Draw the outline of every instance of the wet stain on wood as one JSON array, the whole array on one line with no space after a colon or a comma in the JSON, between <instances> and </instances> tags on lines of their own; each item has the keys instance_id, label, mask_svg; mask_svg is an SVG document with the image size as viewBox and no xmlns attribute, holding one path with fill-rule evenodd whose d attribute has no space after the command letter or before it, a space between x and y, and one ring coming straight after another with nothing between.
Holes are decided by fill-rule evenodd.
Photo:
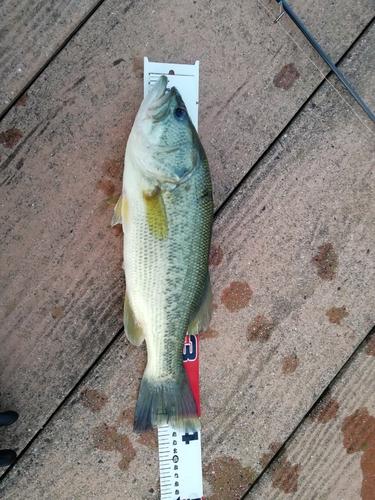
<instances>
[{"instance_id":1,"label":"wet stain on wood","mask_svg":"<svg viewBox=\"0 0 375 500\"><path fill-rule=\"evenodd\" d=\"M104 174L109 177L117 180L121 180L122 179L123 167L123 161L121 160L109 159L105 161L104 161L101 168L102 168L103 175Z\"/></svg>"},{"instance_id":2,"label":"wet stain on wood","mask_svg":"<svg viewBox=\"0 0 375 500\"><path fill-rule=\"evenodd\" d=\"M116 426L110 426L104 422L94 429L93 434L93 438L94 446L99 449L105 451L116 451L122 453L122 458L118 464L119 468L123 471L126 471L129 467L131 462L136 455L136 453L129 438L124 434L118 432Z\"/></svg>"},{"instance_id":3,"label":"wet stain on wood","mask_svg":"<svg viewBox=\"0 0 375 500\"><path fill-rule=\"evenodd\" d=\"M293 353L292 355L289 355L283 358L282 370L284 374L291 374L295 372L300 362L296 354Z\"/></svg>"},{"instance_id":4,"label":"wet stain on wood","mask_svg":"<svg viewBox=\"0 0 375 500\"><path fill-rule=\"evenodd\" d=\"M272 319L268 319L262 315L257 315L253 322L248 326L247 333L247 339L250 341L259 341L266 342L270 337L275 325Z\"/></svg>"},{"instance_id":5,"label":"wet stain on wood","mask_svg":"<svg viewBox=\"0 0 375 500\"><path fill-rule=\"evenodd\" d=\"M113 236L118 236L122 234L122 226L123 225L119 224L115 226L110 228L110 231L115 235Z\"/></svg>"},{"instance_id":6,"label":"wet stain on wood","mask_svg":"<svg viewBox=\"0 0 375 500\"><path fill-rule=\"evenodd\" d=\"M23 133L18 129L16 129L12 128L0 133L0 143L4 145L5 148L10 148L16 145L19 141L23 135Z\"/></svg>"},{"instance_id":7,"label":"wet stain on wood","mask_svg":"<svg viewBox=\"0 0 375 500\"><path fill-rule=\"evenodd\" d=\"M95 412L100 411L105 405L108 401L108 397L105 393L101 393L95 389L87 387L81 391L79 398L83 406Z\"/></svg>"},{"instance_id":8,"label":"wet stain on wood","mask_svg":"<svg viewBox=\"0 0 375 500\"><path fill-rule=\"evenodd\" d=\"M200 334L199 335L199 339L202 340L217 338L219 336L219 332L216 330L209 327L209 328Z\"/></svg>"},{"instance_id":9,"label":"wet stain on wood","mask_svg":"<svg viewBox=\"0 0 375 500\"><path fill-rule=\"evenodd\" d=\"M210 497L210 500L232 500L236 498L241 498L248 488L253 482L256 476L256 472L250 467L243 467L238 459L232 457L224 456L216 459L203 467L203 472L204 478L208 481L212 488L213 493Z\"/></svg>"},{"instance_id":10,"label":"wet stain on wood","mask_svg":"<svg viewBox=\"0 0 375 500\"><path fill-rule=\"evenodd\" d=\"M120 424L124 422L132 426L134 421L134 419L135 407L131 408L128 408L120 412L116 420L117 423Z\"/></svg>"},{"instance_id":11,"label":"wet stain on wood","mask_svg":"<svg viewBox=\"0 0 375 500\"><path fill-rule=\"evenodd\" d=\"M238 281L234 281L224 290L221 296L222 302L225 306L230 312L235 312L247 306L253 294L253 291L247 283Z\"/></svg>"},{"instance_id":12,"label":"wet stain on wood","mask_svg":"<svg viewBox=\"0 0 375 500\"><path fill-rule=\"evenodd\" d=\"M266 467L268 463L279 449L282 445L282 443L280 442L273 442L268 446L269 452L264 452L262 456L259 461L260 465L264 468Z\"/></svg>"},{"instance_id":13,"label":"wet stain on wood","mask_svg":"<svg viewBox=\"0 0 375 500\"><path fill-rule=\"evenodd\" d=\"M107 197L111 197L115 194L116 190L116 188L114 184L111 180L107 179L102 179L97 182L97 188L105 193Z\"/></svg>"},{"instance_id":14,"label":"wet stain on wood","mask_svg":"<svg viewBox=\"0 0 375 500\"><path fill-rule=\"evenodd\" d=\"M298 488L298 478L300 469L300 465L296 464L292 465L288 460L286 456L284 456L273 463L270 468L271 473L273 481L271 485L273 488L277 488L281 490L285 493L295 493Z\"/></svg>"},{"instance_id":15,"label":"wet stain on wood","mask_svg":"<svg viewBox=\"0 0 375 500\"><path fill-rule=\"evenodd\" d=\"M64 308L62 307L55 307L57 308L53 309L52 314L53 318L58 319L58 318L62 318L64 315Z\"/></svg>"},{"instance_id":16,"label":"wet stain on wood","mask_svg":"<svg viewBox=\"0 0 375 500\"><path fill-rule=\"evenodd\" d=\"M211 246L209 258L209 265L212 266L216 266L220 265L223 259L223 252L220 246L217 246L213 244Z\"/></svg>"},{"instance_id":17,"label":"wet stain on wood","mask_svg":"<svg viewBox=\"0 0 375 500\"><path fill-rule=\"evenodd\" d=\"M109 160L104 161L101 167L103 173L106 178L101 178L97 181L96 185L97 189L106 194L107 200L106 200L109 205L116 204L118 197L114 195L121 192L121 184L123 169L123 160L107 159ZM112 230L117 237L122 231L121 225L116 225Z\"/></svg>"},{"instance_id":18,"label":"wet stain on wood","mask_svg":"<svg viewBox=\"0 0 375 500\"><path fill-rule=\"evenodd\" d=\"M348 313L346 309L346 305L341 307L333 307L326 311L326 315L328 316L330 324L331 323L340 325L341 321L344 317L348 316Z\"/></svg>"},{"instance_id":19,"label":"wet stain on wood","mask_svg":"<svg viewBox=\"0 0 375 500\"><path fill-rule=\"evenodd\" d=\"M19 98L15 104L16 107L21 107L25 106L27 102L29 99L29 97L27 93L25 93Z\"/></svg>"},{"instance_id":20,"label":"wet stain on wood","mask_svg":"<svg viewBox=\"0 0 375 500\"><path fill-rule=\"evenodd\" d=\"M332 243L328 243L319 247L319 252L310 262L317 267L319 277L325 280L333 280L335 277L338 264L338 254L334 251Z\"/></svg>"},{"instance_id":21,"label":"wet stain on wood","mask_svg":"<svg viewBox=\"0 0 375 500\"><path fill-rule=\"evenodd\" d=\"M285 64L282 69L274 76L273 82L276 87L282 88L286 90L290 89L295 81L300 77L300 75L297 69L293 63Z\"/></svg>"},{"instance_id":22,"label":"wet stain on wood","mask_svg":"<svg viewBox=\"0 0 375 500\"><path fill-rule=\"evenodd\" d=\"M311 414L311 418L322 424L325 424L331 420L336 419L339 408L339 404L337 400L333 399L329 393L314 409Z\"/></svg>"},{"instance_id":23,"label":"wet stain on wood","mask_svg":"<svg viewBox=\"0 0 375 500\"><path fill-rule=\"evenodd\" d=\"M137 78L143 78L143 67L144 65L143 58L139 57L135 57L132 64L132 68L133 72Z\"/></svg>"},{"instance_id":24,"label":"wet stain on wood","mask_svg":"<svg viewBox=\"0 0 375 500\"><path fill-rule=\"evenodd\" d=\"M375 438L375 417L370 415L366 407L362 407L357 409L354 413L345 418L341 428L343 435L343 445L349 455L360 451L364 451L374 444L373 442Z\"/></svg>"},{"instance_id":25,"label":"wet stain on wood","mask_svg":"<svg viewBox=\"0 0 375 500\"><path fill-rule=\"evenodd\" d=\"M366 355L371 356L375 356L375 334L373 334L366 340L365 347L365 351Z\"/></svg>"},{"instance_id":26,"label":"wet stain on wood","mask_svg":"<svg viewBox=\"0 0 375 500\"><path fill-rule=\"evenodd\" d=\"M155 451L158 449L158 440L157 429L156 429L140 434L138 439L140 443Z\"/></svg>"},{"instance_id":27,"label":"wet stain on wood","mask_svg":"<svg viewBox=\"0 0 375 500\"><path fill-rule=\"evenodd\" d=\"M375 417L369 414L368 409L364 407L358 409L352 414L346 417L341 428L343 435L343 444L348 454L352 454L362 451L363 453L360 463L362 474L361 500L373 500L375 489Z\"/></svg>"}]
</instances>

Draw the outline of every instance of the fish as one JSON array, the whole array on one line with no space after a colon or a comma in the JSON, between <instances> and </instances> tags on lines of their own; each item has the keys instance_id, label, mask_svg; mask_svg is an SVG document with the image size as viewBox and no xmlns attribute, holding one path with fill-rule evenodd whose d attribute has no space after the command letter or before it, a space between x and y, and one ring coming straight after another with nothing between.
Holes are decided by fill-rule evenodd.
<instances>
[{"instance_id":1,"label":"fish","mask_svg":"<svg viewBox=\"0 0 375 500\"><path fill-rule=\"evenodd\" d=\"M124 266L126 285L124 305L124 327L126 336L131 343L139 347L145 339L147 350L147 363L142 378L135 410L134 431L144 432L167 423L176 429L192 432L201 428L194 397L183 364L183 347L186 334L197 334L208 329L212 312L212 292L208 267L213 217L213 201L211 176L206 154L180 94L176 88L167 89L168 78L162 75L141 103L127 142L125 155L122 193L114 208L111 225L122 223L124 242Z\"/></svg>"}]
</instances>

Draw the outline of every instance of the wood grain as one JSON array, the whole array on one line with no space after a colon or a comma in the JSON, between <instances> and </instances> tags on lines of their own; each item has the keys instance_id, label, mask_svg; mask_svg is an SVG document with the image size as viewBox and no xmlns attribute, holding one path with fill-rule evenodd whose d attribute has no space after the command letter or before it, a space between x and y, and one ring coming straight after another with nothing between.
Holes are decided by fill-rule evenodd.
<instances>
[{"instance_id":1,"label":"wood grain","mask_svg":"<svg viewBox=\"0 0 375 500\"><path fill-rule=\"evenodd\" d=\"M1 124L1 278L2 284L0 373L1 405L20 411L21 419L4 437L3 447L24 448L121 328L124 285L121 263L121 235L109 226L112 210L105 201L121 190L122 161L127 137L140 102L142 90L142 56L147 55L151 60L189 62L201 59L201 103L200 134L211 162L216 206L220 205L321 82L292 43L278 35L268 16L256 2L215 3L157 2L109 2L104 4L29 89L27 105L13 108ZM214 244L222 249L222 262L211 271L217 304L211 333L202 344L202 389L206 490L215 499L212 471L226 456L245 477L254 477L261 469L259 460L270 441L283 441L356 345L374 323L368 292L373 285L374 271L371 256L375 250L373 237L374 163L373 138L327 85L323 87L220 213L215 226ZM29 463L31 471L21 479L5 478L3 487L9 496L20 490L24 499L42 490L53 497L56 491L95 491L110 499L127 490L130 499L156 495L157 464L154 451L148 459L148 444L130 433L130 420L145 354L120 340L87 379L89 386L109 397L99 414L80 403L79 390L35 442L52 473L40 478L29 451L18 465ZM370 105L374 95L368 83L373 81L371 54L366 44L347 63ZM339 257L335 282L321 280L312 261L321 246L332 242ZM356 21L341 35L347 48L370 18L371 2L364 2L352 17ZM300 75L287 91L273 82L284 66L293 62ZM131 480L116 463L129 456L112 441L128 442L118 434L126 434L137 454L130 462ZM330 323L325 311L346 305L348 314L339 325ZM255 334L271 328L268 342L248 340L250 325ZM293 373L282 373L286 356L301 360ZM243 306L246 282L253 292L248 305ZM225 307L226 300L239 309L232 313ZM349 2L339 8L349 13L353 7ZM305 10L319 15L308 2ZM237 481L244 492L248 484ZM105 445L97 436L109 439Z\"/></svg>"},{"instance_id":2,"label":"wood grain","mask_svg":"<svg viewBox=\"0 0 375 500\"><path fill-rule=\"evenodd\" d=\"M25 2L20 2L13 0L4 0L1 4L0 31L0 115L28 84L60 47L97 3L97 0L85 0L60 2L56 1L42 2L38 0L29 0ZM17 105L23 106L26 102L28 95L24 95Z\"/></svg>"},{"instance_id":3,"label":"wood grain","mask_svg":"<svg viewBox=\"0 0 375 500\"><path fill-rule=\"evenodd\" d=\"M375 339L372 335L341 373L322 401L307 418L279 457L246 498L253 500L267 499L271 500L291 498L287 491L294 482L295 496L302 500L315 499L333 499L348 498L355 500L372 500L375 486L374 480L375 454L374 438L375 420L375 366L374 353L370 348ZM290 472L293 466L295 472L292 482ZM282 470L282 464L292 464L286 469Z\"/></svg>"},{"instance_id":4,"label":"wood grain","mask_svg":"<svg viewBox=\"0 0 375 500\"><path fill-rule=\"evenodd\" d=\"M375 251L374 140L371 134L329 85L325 85L314 97L220 213L215 222L213 243L220 258L213 259L211 271L216 306L211 329L201 342L201 380L204 476L206 498L226 500L234 497L226 485L236 484L236 499L241 496L320 395L375 322L372 295L375 279L373 255ZM7 496L31 497L41 491L49 499L60 493L87 497L152 499L158 496L155 438L152 434L142 437L132 433L132 421L137 391L145 361L145 349L132 347L121 337L65 404L2 484ZM54 342L43 336L46 350L58 345L53 356L44 353L44 363L48 360L48 383L41 381L39 370L27 371L24 381L30 380L32 373L42 388L62 387L67 378L63 363L56 378L52 362L76 360L70 367L70 377L78 377L77 359L88 359L90 349L99 349L88 333L94 331L95 318L88 313L84 318L77 312L95 303L90 311L95 312L103 295L103 259L91 249L100 224L88 224L84 245L77 241L70 253L68 244L62 255L72 257L72 265L80 254L82 268L88 257L97 281L88 288L84 281L71 288L75 304L69 305L69 295L64 296L67 313L63 329L53 328ZM357 58L348 57L344 69L360 77L363 70L372 78L368 68L374 68L371 51L360 50ZM75 209L80 184L77 175L63 192L75 193L58 210ZM330 323L327 310L344 307L348 314L338 323ZM325 278L319 275L317 263L323 267L330 264L332 273ZM53 404L41 395L39 401L46 415ZM25 441L24 423L20 422L14 434ZM94 184L94 174L90 170L85 178L87 187ZM363 96L373 106L375 98L369 89ZM114 278L118 275L119 260L107 276ZM109 318L103 302L99 311L107 323ZM9 379L23 376L13 368L9 373ZM71 348L73 331L82 335ZM86 214L92 207L81 202L80 208ZM45 170L43 182L54 182ZM25 326L20 322L18 331L28 335ZM369 42L375 37L372 29L365 37ZM93 188L86 191L89 200L94 199ZM121 321L119 304L114 320ZM101 219L109 215L96 209ZM82 299L77 293L88 290ZM117 253L107 245L106 251ZM32 408L31 396L27 408Z\"/></svg>"}]
</instances>

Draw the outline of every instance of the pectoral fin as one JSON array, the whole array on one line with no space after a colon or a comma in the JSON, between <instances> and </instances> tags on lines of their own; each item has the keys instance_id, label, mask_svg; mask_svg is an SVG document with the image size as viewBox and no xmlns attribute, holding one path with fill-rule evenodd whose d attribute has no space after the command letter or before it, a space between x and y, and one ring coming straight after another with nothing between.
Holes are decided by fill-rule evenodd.
<instances>
[{"instance_id":1,"label":"pectoral fin","mask_svg":"<svg viewBox=\"0 0 375 500\"><path fill-rule=\"evenodd\" d=\"M209 326L212 314L212 300L213 298L211 286L209 273L207 271L207 276L205 286L203 290L201 298L196 310L192 316L188 329L188 334L197 334L202 332L206 330Z\"/></svg>"},{"instance_id":2,"label":"pectoral fin","mask_svg":"<svg viewBox=\"0 0 375 500\"><path fill-rule=\"evenodd\" d=\"M163 199L162 197L160 188L156 188L150 195L144 192L142 192L145 205L146 212L146 216L149 229L158 239L165 239L168 235L168 222Z\"/></svg>"},{"instance_id":3,"label":"pectoral fin","mask_svg":"<svg viewBox=\"0 0 375 500\"><path fill-rule=\"evenodd\" d=\"M115 206L117 202L121 196L122 195L117 195L115 196L110 198L106 200L106 203L111 206Z\"/></svg>"},{"instance_id":4,"label":"pectoral fin","mask_svg":"<svg viewBox=\"0 0 375 500\"><path fill-rule=\"evenodd\" d=\"M137 346L141 345L144 339L144 335L143 331L138 322L137 322L130 304L127 293L125 294L124 311L124 326L126 335L129 341L133 344Z\"/></svg>"},{"instance_id":5,"label":"pectoral fin","mask_svg":"<svg viewBox=\"0 0 375 500\"><path fill-rule=\"evenodd\" d=\"M123 196L121 195L118 199L116 204L114 208L114 211L111 222L111 227L112 227L117 224L122 224L122 210Z\"/></svg>"}]
</instances>

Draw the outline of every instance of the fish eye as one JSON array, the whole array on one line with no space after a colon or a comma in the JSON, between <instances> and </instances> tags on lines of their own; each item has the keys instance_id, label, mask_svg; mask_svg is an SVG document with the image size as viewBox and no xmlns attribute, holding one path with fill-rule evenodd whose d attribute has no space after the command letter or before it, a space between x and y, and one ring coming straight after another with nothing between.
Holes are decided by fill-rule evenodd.
<instances>
[{"instance_id":1,"label":"fish eye","mask_svg":"<svg viewBox=\"0 0 375 500\"><path fill-rule=\"evenodd\" d=\"M179 120L182 120L186 117L187 113L185 109L181 108L176 108L174 112L175 117Z\"/></svg>"}]
</instances>

